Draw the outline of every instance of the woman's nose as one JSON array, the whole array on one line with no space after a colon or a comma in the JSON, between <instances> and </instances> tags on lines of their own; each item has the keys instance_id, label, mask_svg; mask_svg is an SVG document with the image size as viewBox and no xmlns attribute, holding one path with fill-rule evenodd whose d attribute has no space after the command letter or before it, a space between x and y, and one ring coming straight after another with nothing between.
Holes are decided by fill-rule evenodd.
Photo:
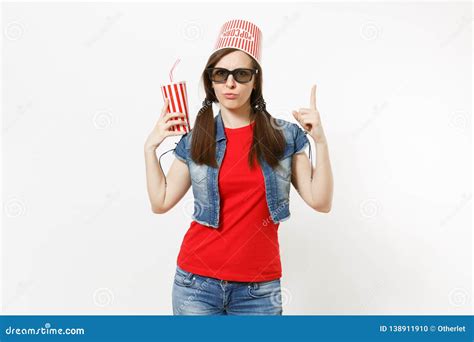
<instances>
[{"instance_id":1,"label":"woman's nose","mask_svg":"<svg viewBox=\"0 0 474 342\"><path fill-rule=\"evenodd\" d=\"M226 82L226 86L231 87L231 88L235 87L235 81L233 77L234 76L230 74L227 79Z\"/></svg>"}]
</instances>

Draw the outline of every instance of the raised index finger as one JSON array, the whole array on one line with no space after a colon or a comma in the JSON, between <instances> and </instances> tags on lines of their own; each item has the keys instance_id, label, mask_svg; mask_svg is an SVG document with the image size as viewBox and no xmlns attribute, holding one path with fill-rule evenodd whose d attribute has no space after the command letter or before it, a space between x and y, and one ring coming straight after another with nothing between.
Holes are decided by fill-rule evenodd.
<instances>
[{"instance_id":1,"label":"raised index finger","mask_svg":"<svg viewBox=\"0 0 474 342\"><path fill-rule=\"evenodd\" d=\"M316 109L316 84L312 87L311 91L310 102L310 108L312 109Z\"/></svg>"}]
</instances>

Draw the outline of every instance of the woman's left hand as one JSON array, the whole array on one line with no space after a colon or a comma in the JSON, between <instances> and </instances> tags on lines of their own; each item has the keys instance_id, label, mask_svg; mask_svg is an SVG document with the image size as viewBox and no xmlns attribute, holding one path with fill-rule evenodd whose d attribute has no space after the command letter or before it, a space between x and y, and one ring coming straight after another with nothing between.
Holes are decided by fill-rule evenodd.
<instances>
[{"instance_id":1,"label":"woman's left hand","mask_svg":"<svg viewBox=\"0 0 474 342\"><path fill-rule=\"evenodd\" d=\"M300 108L299 111L293 111L293 115L299 123L308 133L313 138L316 143L326 143L326 139L321 122L320 115L316 107L316 85L313 85L311 92L310 103L310 108Z\"/></svg>"}]
</instances>

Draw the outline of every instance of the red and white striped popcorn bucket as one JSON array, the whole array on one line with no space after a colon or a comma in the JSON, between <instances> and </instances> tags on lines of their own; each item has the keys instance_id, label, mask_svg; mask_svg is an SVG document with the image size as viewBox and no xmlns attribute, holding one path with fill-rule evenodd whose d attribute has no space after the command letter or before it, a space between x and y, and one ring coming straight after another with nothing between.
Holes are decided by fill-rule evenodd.
<instances>
[{"instance_id":1,"label":"red and white striped popcorn bucket","mask_svg":"<svg viewBox=\"0 0 474 342\"><path fill-rule=\"evenodd\" d=\"M167 84L161 85L161 89L164 101L167 97L169 100L168 113L177 112L184 113L186 118L187 124L186 126L178 125L172 126L169 128L173 131L183 131L188 132L191 130L189 117L188 106L186 83L184 80L179 82L174 82ZM173 120L179 120L184 121L184 117L170 119Z\"/></svg>"},{"instance_id":2,"label":"red and white striped popcorn bucket","mask_svg":"<svg viewBox=\"0 0 474 342\"><path fill-rule=\"evenodd\" d=\"M221 49L228 48L235 48L247 53L255 59L260 66L261 64L261 59L262 33L259 27L253 23L247 20L233 19L224 23L222 26L212 52L213 53Z\"/></svg>"}]
</instances>

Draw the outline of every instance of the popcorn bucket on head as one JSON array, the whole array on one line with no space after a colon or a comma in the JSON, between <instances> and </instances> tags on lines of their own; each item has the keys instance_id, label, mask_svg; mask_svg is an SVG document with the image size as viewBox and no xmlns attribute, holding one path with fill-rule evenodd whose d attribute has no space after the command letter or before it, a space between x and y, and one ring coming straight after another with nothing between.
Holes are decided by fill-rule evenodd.
<instances>
[{"instance_id":1,"label":"popcorn bucket on head","mask_svg":"<svg viewBox=\"0 0 474 342\"><path fill-rule=\"evenodd\" d=\"M177 118L169 119L175 121L179 120L183 121L186 119L187 123L186 126L180 125L171 126L169 130L176 131L183 131L188 132L191 130L190 125L187 94L186 85L186 81L181 81L179 82L174 82L167 84L161 86L162 95L164 100L169 99L168 113L175 112L180 112L185 114L185 119L181 117Z\"/></svg>"},{"instance_id":2,"label":"popcorn bucket on head","mask_svg":"<svg viewBox=\"0 0 474 342\"><path fill-rule=\"evenodd\" d=\"M228 48L235 48L245 52L255 59L261 67L261 57L262 35L261 30L254 24L247 20L233 19L224 23L221 29L214 47L213 53L221 49Z\"/></svg>"}]
</instances>

